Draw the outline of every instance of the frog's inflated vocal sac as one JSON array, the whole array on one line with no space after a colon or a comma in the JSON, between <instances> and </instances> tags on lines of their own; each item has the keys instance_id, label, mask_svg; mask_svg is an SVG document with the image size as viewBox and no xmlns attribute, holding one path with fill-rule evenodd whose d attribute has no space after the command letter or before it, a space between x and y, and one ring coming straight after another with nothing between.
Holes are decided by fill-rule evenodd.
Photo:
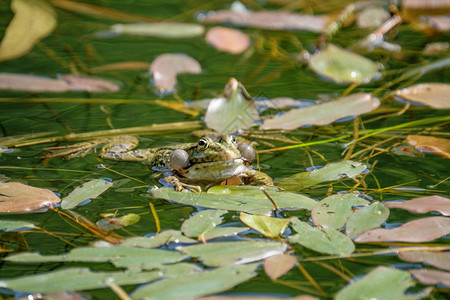
<instances>
[{"instance_id":1,"label":"frog's inflated vocal sac","mask_svg":"<svg viewBox=\"0 0 450 300\"><path fill-rule=\"evenodd\" d=\"M46 157L66 156L70 158L86 154L86 150L101 144L105 144L100 153L100 157L107 159L119 161L138 161L146 165L150 168L163 174L163 181L173 186L179 191L186 187L201 192L200 186L185 184L184 181L207 184L216 184L238 176L244 184L272 185L272 179L267 175L249 168L255 156L255 151L252 146L245 143L237 143L235 137L229 135L215 138L203 137L197 143L176 145L154 148L133 150L138 144L137 138L133 136L125 136L95 141L84 147L80 144L70 146L49 148L50 152Z\"/></svg>"}]
</instances>

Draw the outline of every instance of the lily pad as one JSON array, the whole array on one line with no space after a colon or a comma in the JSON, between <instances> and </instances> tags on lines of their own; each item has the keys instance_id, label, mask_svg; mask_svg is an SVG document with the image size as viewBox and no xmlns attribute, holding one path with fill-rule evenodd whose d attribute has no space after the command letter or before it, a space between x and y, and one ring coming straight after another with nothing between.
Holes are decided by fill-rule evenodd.
<instances>
[{"instance_id":1,"label":"lily pad","mask_svg":"<svg viewBox=\"0 0 450 300\"><path fill-rule=\"evenodd\" d=\"M53 31L57 24L56 13L52 6L48 2L39 0L13 0L11 3L11 9L15 14L6 31L0 45L0 61L14 59L24 55L30 51L36 43L47 36Z\"/></svg>"},{"instance_id":2,"label":"lily pad","mask_svg":"<svg viewBox=\"0 0 450 300\"><path fill-rule=\"evenodd\" d=\"M206 266L224 266L232 264L243 264L261 260L274 255L283 253L286 249L287 245L279 242L265 241L240 241L236 242L219 242L204 244L183 247L179 247L179 250L184 253L197 258L203 262Z\"/></svg>"},{"instance_id":3,"label":"lily pad","mask_svg":"<svg viewBox=\"0 0 450 300\"><path fill-rule=\"evenodd\" d=\"M0 220L0 230L5 231L18 231L19 229L34 228L35 226L34 224L28 221L12 220Z\"/></svg>"},{"instance_id":4,"label":"lily pad","mask_svg":"<svg viewBox=\"0 0 450 300\"><path fill-rule=\"evenodd\" d=\"M440 138L431 136L415 135L408 135L407 138L408 142L412 145L417 149L423 152L427 152L436 154L444 157L450 160L450 139Z\"/></svg>"},{"instance_id":5,"label":"lily pad","mask_svg":"<svg viewBox=\"0 0 450 300\"><path fill-rule=\"evenodd\" d=\"M126 24L115 24L110 27L110 32L120 34L142 36L150 36L162 38L170 38L174 39L179 38L189 38L199 36L204 33L204 27L198 24L180 23L175 23L166 22L162 23L148 23Z\"/></svg>"},{"instance_id":6,"label":"lily pad","mask_svg":"<svg viewBox=\"0 0 450 300\"><path fill-rule=\"evenodd\" d=\"M237 285L248 280L256 275L256 269L257 265L252 265L236 266L236 265L220 267L213 270L192 273L187 276L180 276L173 278L163 279L151 284L142 286L135 290L132 294L132 299L169 299L194 298L210 294L217 293L228 290Z\"/></svg>"},{"instance_id":7,"label":"lily pad","mask_svg":"<svg viewBox=\"0 0 450 300\"><path fill-rule=\"evenodd\" d=\"M298 190L309 187L319 184L323 182L334 181L339 180L345 178L353 178L365 171L368 168L365 164L348 160L340 162L328 164L322 168L315 170L311 172L304 172L295 174L287 178L282 179L276 182L278 186L286 190L292 190L290 191Z\"/></svg>"},{"instance_id":8,"label":"lily pad","mask_svg":"<svg viewBox=\"0 0 450 300\"><path fill-rule=\"evenodd\" d=\"M248 227L243 227L227 226L225 227L217 227L207 232L204 236L204 240L208 240L220 237L226 237L235 236L242 232L251 229Z\"/></svg>"},{"instance_id":9,"label":"lily pad","mask_svg":"<svg viewBox=\"0 0 450 300\"><path fill-rule=\"evenodd\" d=\"M152 248L156 248L161 246L167 243L173 242L178 243L197 243L197 241L189 238L183 235L180 231L174 230L166 230L154 236L150 237L133 237L126 239L121 242L121 246L128 247Z\"/></svg>"},{"instance_id":10,"label":"lily pad","mask_svg":"<svg viewBox=\"0 0 450 300\"><path fill-rule=\"evenodd\" d=\"M395 95L410 101L421 103L425 104L433 108L440 109L450 109L450 102L448 98L450 93L450 84L442 83L423 83L404 88L396 91Z\"/></svg>"},{"instance_id":11,"label":"lily pad","mask_svg":"<svg viewBox=\"0 0 450 300\"><path fill-rule=\"evenodd\" d=\"M61 291L70 291L94 289L108 287L107 282L109 279L118 285L126 285L146 283L155 280L163 275L158 271L150 272L122 271L112 272L93 272L86 268L69 268L62 270L58 270L51 272L19 277L14 279L0 279L0 287L11 289L17 291L32 293L45 293Z\"/></svg>"},{"instance_id":12,"label":"lily pad","mask_svg":"<svg viewBox=\"0 0 450 300\"><path fill-rule=\"evenodd\" d=\"M205 116L205 122L208 128L210 128L221 134L227 134L232 133L240 129L247 129L251 127L255 121L260 118L254 99L248 94L243 85L234 78L230 78L230 79L225 87L223 94L219 97L211 100L208 106Z\"/></svg>"},{"instance_id":13,"label":"lily pad","mask_svg":"<svg viewBox=\"0 0 450 300\"><path fill-rule=\"evenodd\" d=\"M428 269L412 269L408 271L417 279L422 283L432 285L441 284L447 287L448 288L450 288L450 273L448 272L438 270Z\"/></svg>"},{"instance_id":14,"label":"lily pad","mask_svg":"<svg viewBox=\"0 0 450 300\"><path fill-rule=\"evenodd\" d=\"M358 209L351 214L346 224L346 235L351 238L354 238L360 234L371 229L379 227L382 223L386 221L389 216L389 209L380 203L373 203L368 206L363 207Z\"/></svg>"},{"instance_id":15,"label":"lily pad","mask_svg":"<svg viewBox=\"0 0 450 300\"><path fill-rule=\"evenodd\" d=\"M63 198L61 205L62 209L71 209L75 207L79 204L88 199L97 197L112 186L113 184L109 181L102 179L94 179L76 188L71 192L69 196Z\"/></svg>"},{"instance_id":16,"label":"lily pad","mask_svg":"<svg viewBox=\"0 0 450 300\"><path fill-rule=\"evenodd\" d=\"M421 213L425 213L429 212L434 211L438 212L446 216L450 216L450 199L435 195L432 196L417 198L411 200L401 201L396 201L388 202L384 203L385 206L391 208L398 208L407 210L412 212Z\"/></svg>"},{"instance_id":17,"label":"lily pad","mask_svg":"<svg viewBox=\"0 0 450 300\"><path fill-rule=\"evenodd\" d=\"M242 212L241 211L240 217L241 221L250 227L260 232L265 236L270 238L274 238L278 237L283 234L285 230L290 222L290 219L286 219L274 218L266 216L256 215L252 215Z\"/></svg>"},{"instance_id":18,"label":"lily pad","mask_svg":"<svg viewBox=\"0 0 450 300\"><path fill-rule=\"evenodd\" d=\"M321 226L326 228L330 228L339 229L346 223L353 211L353 207L358 206L367 206L370 202L361 198L356 195L352 193L346 194L339 194L330 196L325 198L318 203L316 207L312 210L311 215L313 221L316 226Z\"/></svg>"},{"instance_id":19,"label":"lily pad","mask_svg":"<svg viewBox=\"0 0 450 300\"><path fill-rule=\"evenodd\" d=\"M225 210L205 210L196 214L183 222L181 230L186 236L191 237L196 237L200 238L213 229L218 225L222 223L223 219L223 215L228 212Z\"/></svg>"},{"instance_id":20,"label":"lily pad","mask_svg":"<svg viewBox=\"0 0 450 300\"><path fill-rule=\"evenodd\" d=\"M335 298L336 300L359 299L375 299L410 300L417 299L417 296L405 294L406 289L414 285L411 275L408 272L382 266L380 266L370 272L361 279L356 281L345 287L336 294Z\"/></svg>"},{"instance_id":21,"label":"lily pad","mask_svg":"<svg viewBox=\"0 0 450 300\"><path fill-rule=\"evenodd\" d=\"M356 238L355 241L360 243L371 242L394 241L411 242L426 242L434 240L450 233L450 218L444 217L430 217L415 220L404 224L402 226L392 229L376 229L363 233Z\"/></svg>"},{"instance_id":22,"label":"lily pad","mask_svg":"<svg viewBox=\"0 0 450 300\"><path fill-rule=\"evenodd\" d=\"M222 27L214 27L209 29L205 37L207 43L211 45L218 50L231 53L232 54L238 54L246 50L250 45L250 39L248 35L238 30L230 28Z\"/></svg>"},{"instance_id":23,"label":"lily pad","mask_svg":"<svg viewBox=\"0 0 450 300\"><path fill-rule=\"evenodd\" d=\"M153 75L154 84L158 90L162 93L170 93L174 91L177 80L177 75L181 73L185 73L198 74L201 72L201 66L199 62L193 58L187 55L183 54L162 54L155 59L151 64L150 71Z\"/></svg>"},{"instance_id":24,"label":"lily pad","mask_svg":"<svg viewBox=\"0 0 450 300\"><path fill-rule=\"evenodd\" d=\"M450 252L424 251L399 251L398 255L400 259L411 262L422 262L433 266L441 269L450 270Z\"/></svg>"},{"instance_id":25,"label":"lily pad","mask_svg":"<svg viewBox=\"0 0 450 300\"><path fill-rule=\"evenodd\" d=\"M269 215L274 210L274 206L266 196L261 192L260 188L252 186L217 186L209 189L207 193L177 192L170 188L151 189L152 197L165 199L188 205L227 210L245 212L255 214ZM280 209L298 210L303 209L311 210L317 203L315 200L302 195L293 193L278 191L274 188L265 188L277 204ZM245 195L239 194L245 190Z\"/></svg>"},{"instance_id":26,"label":"lily pad","mask_svg":"<svg viewBox=\"0 0 450 300\"><path fill-rule=\"evenodd\" d=\"M264 263L264 267L265 273L272 279L270 280L275 280L281 276L285 274L297 264L297 259L294 255L284 254L280 254L267 258Z\"/></svg>"},{"instance_id":27,"label":"lily pad","mask_svg":"<svg viewBox=\"0 0 450 300\"><path fill-rule=\"evenodd\" d=\"M344 49L338 47L332 44L328 44L326 49L317 53L312 56L309 62L310 67L317 73L333 80L338 83L368 83L379 74L380 65L364 57Z\"/></svg>"},{"instance_id":28,"label":"lily pad","mask_svg":"<svg viewBox=\"0 0 450 300\"><path fill-rule=\"evenodd\" d=\"M300 244L305 247L318 252L334 255L339 255L343 256L351 254L355 249L353 242L348 237L336 230L331 228L323 228L313 227L308 224L297 219L292 219L292 228L298 233L289 237L289 241L291 242Z\"/></svg>"},{"instance_id":29,"label":"lily pad","mask_svg":"<svg viewBox=\"0 0 450 300\"><path fill-rule=\"evenodd\" d=\"M283 129L290 130L309 125L316 125L321 126L329 124L337 120L351 116L355 116L367 113L375 109L380 105L380 101L376 98L366 93L357 93L351 95L339 98L338 99L320 104L298 109L293 109L286 113L272 119L266 119L260 128L265 130L272 129Z\"/></svg>"},{"instance_id":30,"label":"lily pad","mask_svg":"<svg viewBox=\"0 0 450 300\"><path fill-rule=\"evenodd\" d=\"M6 183L0 182L0 212L6 213L29 212L38 211L55 203L58 203L62 200L51 191L47 189L38 188L16 182L10 182Z\"/></svg>"}]
</instances>

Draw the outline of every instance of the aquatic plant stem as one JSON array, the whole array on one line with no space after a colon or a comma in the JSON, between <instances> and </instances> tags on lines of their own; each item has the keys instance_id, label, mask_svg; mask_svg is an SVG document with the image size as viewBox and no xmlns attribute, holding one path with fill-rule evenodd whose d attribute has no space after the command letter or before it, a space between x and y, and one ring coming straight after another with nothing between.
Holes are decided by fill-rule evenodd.
<instances>
[{"instance_id":1,"label":"aquatic plant stem","mask_svg":"<svg viewBox=\"0 0 450 300\"><path fill-rule=\"evenodd\" d=\"M153 216L155 221L156 229L156 233L159 233L161 230L160 221L155 208L154 204L150 201L149 200L149 205Z\"/></svg>"}]
</instances>

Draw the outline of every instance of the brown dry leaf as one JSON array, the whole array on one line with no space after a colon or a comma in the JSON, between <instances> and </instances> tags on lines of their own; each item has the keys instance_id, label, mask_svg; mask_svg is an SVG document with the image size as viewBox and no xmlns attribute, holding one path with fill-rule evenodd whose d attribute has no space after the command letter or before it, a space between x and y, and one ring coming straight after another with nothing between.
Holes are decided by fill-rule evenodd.
<instances>
[{"instance_id":1,"label":"brown dry leaf","mask_svg":"<svg viewBox=\"0 0 450 300\"><path fill-rule=\"evenodd\" d=\"M44 207L50 206L54 203L58 203L62 200L51 191L47 189L38 188L15 182L4 183L0 182L0 212L9 212L13 213L22 212L30 212L38 210Z\"/></svg>"},{"instance_id":2,"label":"brown dry leaf","mask_svg":"<svg viewBox=\"0 0 450 300\"><path fill-rule=\"evenodd\" d=\"M64 75L57 79L45 77L30 75L10 73L0 73L0 89L17 90L35 92L58 92L77 91L100 92L115 92L119 90L119 86L112 82L103 79L92 77L84 77L72 75Z\"/></svg>"},{"instance_id":3,"label":"brown dry leaf","mask_svg":"<svg viewBox=\"0 0 450 300\"><path fill-rule=\"evenodd\" d=\"M38 0L13 0L11 3L11 10L15 13L14 17L6 30L6 32L0 45L0 61L15 59L28 53L38 41L49 35L57 25L56 14L52 6L47 3L49 2Z\"/></svg>"},{"instance_id":4,"label":"brown dry leaf","mask_svg":"<svg viewBox=\"0 0 450 300\"><path fill-rule=\"evenodd\" d=\"M409 272L422 283L431 285L442 284L450 288L450 273L442 271L430 269L410 269Z\"/></svg>"},{"instance_id":5,"label":"brown dry leaf","mask_svg":"<svg viewBox=\"0 0 450 300\"><path fill-rule=\"evenodd\" d=\"M302 30L314 32L323 32L325 29L329 21L329 17L322 15L305 15L283 11L260 11L254 12L246 10L218 10L220 11L210 12L204 15L200 15L199 20L210 23L224 23L242 26L274 30Z\"/></svg>"},{"instance_id":6,"label":"brown dry leaf","mask_svg":"<svg viewBox=\"0 0 450 300\"><path fill-rule=\"evenodd\" d=\"M426 213L432 211L436 211L446 216L450 215L450 199L435 195L436 196L431 196L412 199L413 200L389 202L384 203L384 206L391 208L398 208L407 210L412 212L421 213Z\"/></svg>"},{"instance_id":7,"label":"brown dry leaf","mask_svg":"<svg viewBox=\"0 0 450 300\"><path fill-rule=\"evenodd\" d=\"M422 262L433 266L441 269L450 270L450 252L419 251L410 251L406 252L402 251L398 255L400 259L411 262Z\"/></svg>"},{"instance_id":8,"label":"brown dry leaf","mask_svg":"<svg viewBox=\"0 0 450 300\"><path fill-rule=\"evenodd\" d=\"M449 96L450 92L450 84L440 83L424 83L422 84L418 84L402 89L396 91L395 95L405 99L405 100L422 103L427 105L433 108L440 109L450 109L450 100Z\"/></svg>"},{"instance_id":9,"label":"brown dry leaf","mask_svg":"<svg viewBox=\"0 0 450 300\"><path fill-rule=\"evenodd\" d=\"M298 128L307 125L327 125L339 119L351 116L367 113L375 109L380 105L380 101L376 98L367 93L358 93L343 97L336 100L300 109L293 109L286 113L278 117L271 119L266 119L260 128L265 130L270 129L284 129L289 130Z\"/></svg>"},{"instance_id":10,"label":"brown dry leaf","mask_svg":"<svg viewBox=\"0 0 450 300\"><path fill-rule=\"evenodd\" d=\"M450 141L449 139L418 135L407 135L407 141L417 149L423 152L428 152L436 154L444 157L450 160Z\"/></svg>"},{"instance_id":11,"label":"brown dry leaf","mask_svg":"<svg viewBox=\"0 0 450 300\"><path fill-rule=\"evenodd\" d=\"M276 279L285 274L297 264L297 260L295 256L287 254L281 254L273 256L267 258L264 262L264 269L266 273L272 280L276 280Z\"/></svg>"},{"instance_id":12,"label":"brown dry leaf","mask_svg":"<svg viewBox=\"0 0 450 300\"><path fill-rule=\"evenodd\" d=\"M207 33L205 37L206 42L211 45L218 50L235 54L241 53L247 49L250 45L250 39L248 35L238 30L230 28L222 27L212 27Z\"/></svg>"},{"instance_id":13,"label":"brown dry leaf","mask_svg":"<svg viewBox=\"0 0 450 300\"><path fill-rule=\"evenodd\" d=\"M406 223L397 228L391 229L375 229L364 233L358 236L354 241L359 243L372 242L394 241L407 242L425 242L432 241L445 235L450 234L450 218L444 217L430 217L416 220Z\"/></svg>"},{"instance_id":14,"label":"brown dry leaf","mask_svg":"<svg viewBox=\"0 0 450 300\"><path fill-rule=\"evenodd\" d=\"M201 72L201 66L199 62L193 58L187 55L183 54L163 54L159 56L151 63L150 70L153 75L154 84L158 89L162 93L169 93L173 91L175 87L177 80L176 76L180 73L188 73L197 74Z\"/></svg>"}]
</instances>

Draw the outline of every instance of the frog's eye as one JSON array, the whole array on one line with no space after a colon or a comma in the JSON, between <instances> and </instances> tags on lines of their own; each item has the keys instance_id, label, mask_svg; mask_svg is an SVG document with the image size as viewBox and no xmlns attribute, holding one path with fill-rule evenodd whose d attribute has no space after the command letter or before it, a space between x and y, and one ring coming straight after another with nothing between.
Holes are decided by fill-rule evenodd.
<instances>
[{"instance_id":1,"label":"frog's eye","mask_svg":"<svg viewBox=\"0 0 450 300\"><path fill-rule=\"evenodd\" d=\"M255 149L250 145L246 143L240 143L237 148L241 154L243 160L244 159L246 161L250 162L250 163L255 159L256 155Z\"/></svg>"},{"instance_id":2,"label":"frog's eye","mask_svg":"<svg viewBox=\"0 0 450 300\"><path fill-rule=\"evenodd\" d=\"M208 145L209 144L208 139L204 138L200 139L198 142L198 146L203 147L201 148L206 148Z\"/></svg>"}]
</instances>

